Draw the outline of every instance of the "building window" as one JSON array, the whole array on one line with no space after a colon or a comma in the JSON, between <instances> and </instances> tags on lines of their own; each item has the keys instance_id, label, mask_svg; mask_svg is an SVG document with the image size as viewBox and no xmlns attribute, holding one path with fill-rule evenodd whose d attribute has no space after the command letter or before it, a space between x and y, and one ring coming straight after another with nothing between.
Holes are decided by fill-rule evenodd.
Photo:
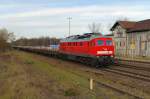
<instances>
[{"instance_id":1,"label":"building window","mask_svg":"<svg viewBox=\"0 0 150 99\"><path fill-rule=\"evenodd\" d=\"M147 41L150 42L150 34L147 34Z\"/></svg>"},{"instance_id":2,"label":"building window","mask_svg":"<svg viewBox=\"0 0 150 99\"><path fill-rule=\"evenodd\" d=\"M120 47L125 47L125 41L120 41Z\"/></svg>"},{"instance_id":3,"label":"building window","mask_svg":"<svg viewBox=\"0 0 150 99\"><path fill-rule=\"evenodd\" d=\"M120 48L121 46L121 40L120 42Z\"/></svg>"},{"instance_id":4,"label":"building window","mask_svg":"<svg viewBox=\"0 0 150 99\"><path fill-rule=\"evenodd\" d=\"M118 37L123 37L123 33L121 32L116 33L118 34Z\"/></svg>"},{"instance_id":5,"label":"building window","mask_svg":"<svg viewBox=\"0 0 150 99\"><path fill-rule=\"evenodd\" d=\"M142 41L141 46L142 51L143 50L147 50L147 42L146 41Z\"/></svg>"},{"instance_id":6,"label":"building window","mask_svg":"<svg viewBox=\"0 0 150 99\"><path fill-rule=\"evenodd\" d=\"M125 41L122 42L122 47L125 47Z\"/></svg>"}]
</instances>

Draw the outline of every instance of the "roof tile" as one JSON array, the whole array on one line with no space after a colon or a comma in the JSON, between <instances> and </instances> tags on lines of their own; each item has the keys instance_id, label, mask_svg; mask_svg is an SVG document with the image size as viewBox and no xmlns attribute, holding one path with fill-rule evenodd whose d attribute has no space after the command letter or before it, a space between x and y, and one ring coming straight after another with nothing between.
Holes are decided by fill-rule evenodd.
<instances>
[{"instance_id":1,"label":"roof tile","mask_svg":"<svg viewBox=\"0 0 150 99\"><path fill-rule=\"evenodd\" d=\"M115 23L111 29L112 31L118 24L122 26L122 28L126 29L128 33L142 31L149 31L150 29L150 19L145 20L136 22L130 21L119 21Z\"/></svg>"}]
</instances>

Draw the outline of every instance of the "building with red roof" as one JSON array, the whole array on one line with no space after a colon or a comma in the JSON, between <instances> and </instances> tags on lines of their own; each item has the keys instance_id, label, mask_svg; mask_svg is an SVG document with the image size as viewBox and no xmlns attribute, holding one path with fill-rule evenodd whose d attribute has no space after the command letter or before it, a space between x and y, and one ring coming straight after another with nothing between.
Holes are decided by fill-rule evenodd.
<instances>
[{"instance_id":1,"label":"building with red roof","mask_svg":"<svg viewBox=\"0 0 150 99\"><path fill-rule=\"evenodd\" d=\"M136 21L138 22L134 21L118 21L114 24L110 30L111 30L114 36L114 40L116 45L116 55L127 56L127 55L130 56L148 56L149 58L150 54L150 19L146 19L148 20Z\"/></svg>"}]
</instances>

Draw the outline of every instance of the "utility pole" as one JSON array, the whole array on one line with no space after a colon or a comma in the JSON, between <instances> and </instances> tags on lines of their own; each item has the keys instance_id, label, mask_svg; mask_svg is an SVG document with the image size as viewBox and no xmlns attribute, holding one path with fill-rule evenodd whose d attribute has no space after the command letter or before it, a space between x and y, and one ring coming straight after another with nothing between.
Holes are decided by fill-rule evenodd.
<instances>
[{"instance_id":1,"label":"utility pole","mask_svg":"<svg viewBox=\"0 0 150 99\"><path fill-rule=\"evenodd\" d=\"M68 17L67 19L69 20L69 37L70 35L70 29L71 27L70 26L72 17Z\"/></svg>"}]
</instances>

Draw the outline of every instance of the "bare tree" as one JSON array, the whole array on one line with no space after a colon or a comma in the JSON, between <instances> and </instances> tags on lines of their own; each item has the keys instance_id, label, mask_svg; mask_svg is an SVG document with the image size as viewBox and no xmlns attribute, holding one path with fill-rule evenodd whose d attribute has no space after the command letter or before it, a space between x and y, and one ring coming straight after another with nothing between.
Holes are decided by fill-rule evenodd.
<instances>
[{"instance_id":1,"label":"bare tree","mask_svg":"<svg viewBox=\"0 0 150 99\"><path fill-rule=\"evenodd\" d=\"M92 22L94 23L88 25L89 29L92 33L100 33L102 30L102 25L100 23L96 23Z\"/></svg>"},{"instance_id":2,"label":"bare tree","mask_svg":"<svg viewBox=\"0 0 150 99\"><path fill-rule=\"evenodd\" d=\"M109 30L110 30L110 28L114 25L112 23L108 23L106 28Z\"/></svg>"},{"instance_id":3,"label":"bare tree","mask_svg":"<svg viewBox=\"0 0 150 99\"><path fill-rule=\"evenodd\" d=\"M108 23L106 26L106 30L107 29L109 34L114 34L109 30L112 28L113 24L112 23Z\"/></svg>"},{"instance_id":4,"label":"bare tree","mask_svg":"<svg viewBox=\"0 0 150 99\"><path fill-rule=\"evenodd\" d=\"M29 39L25 38L21 38L15 41L14 44L17 46L46 46L59 44L60 40L61 39L56 38L44 37L41 37L37 38L33 38Z\"/></svg>"},{"instance_id":5,"label":"bare tree","mask_svg":"<svg viewBox=\"0 0 150 99\"><path fill-rule=\"evenodd\" d=\"M15 41L15 36L13 32L12 32L8 34L8 42L10 42L10 43L14 41Z\"/></svg>"},{"instance_id":6,"label":"bare tree","mask_svg":"<svg viewBox=\"0 0 150 99\"><path fill-rule=\"evenodd\" d=\"M15 38L13 33L10 33L6 30L8 29L2 28L4 29L0 29L0 51L4 51L10 47L10 44Z\"/></svg>"}]
</instances>

